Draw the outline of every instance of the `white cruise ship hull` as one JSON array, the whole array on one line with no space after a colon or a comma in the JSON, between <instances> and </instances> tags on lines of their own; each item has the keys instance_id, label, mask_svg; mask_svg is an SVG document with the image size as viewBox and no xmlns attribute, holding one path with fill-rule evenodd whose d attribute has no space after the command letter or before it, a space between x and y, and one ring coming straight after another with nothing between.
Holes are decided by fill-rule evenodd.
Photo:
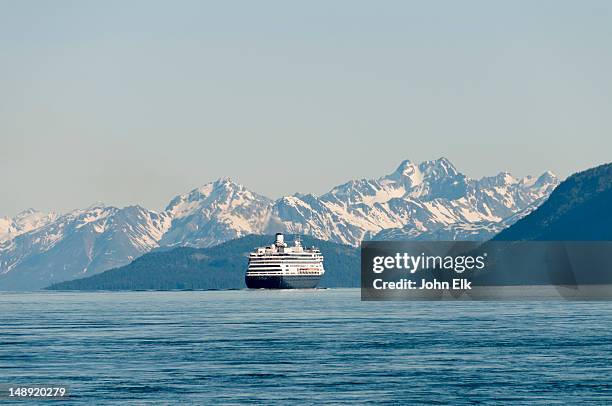
<instances>
[{"instance_id":1,"label":"white cruise ship hull","mask_svg":"<svg viewBox=\"0 0 612 406\"><path fill-rule=\"evenodd\" d=\"M257 248L249 254L249 262L245 278L245 282L248 288L255 289L310 289L315 288L325 271L323 267L323 257L320 251L314 247L305 249L301 246L301 240L296 238L292 247L285 243L283 233L277 233L274 244L264 247Z\"/></svg>"},{"instance_id":2,"label":"white cruise ship hull","mask_svg":"<svg viewBox=\"0 0 612 406\"><path fill-rule=\"evenodd\" d=\"M247 275L245 278L245 282L248 288L253 289L308 289L315 288L320 280L321 275L295 275L273 276L253 276Z\"/></svg>"}]
</instances>

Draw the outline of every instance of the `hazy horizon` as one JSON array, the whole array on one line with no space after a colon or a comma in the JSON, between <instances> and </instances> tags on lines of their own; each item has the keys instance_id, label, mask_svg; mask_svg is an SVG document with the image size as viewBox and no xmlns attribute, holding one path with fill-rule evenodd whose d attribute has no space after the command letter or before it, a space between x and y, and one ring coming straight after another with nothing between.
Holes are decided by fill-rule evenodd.
<instances>
[{"instance_id":1,"label":"hazy horizon","mask_svg":"<svg viewBox=\"0 0 612 406\"><path fill-rule=\"evenodd\" d=\"M466 176L478 178L508 171L517 177L538 176L549 169L562 179L572 173L611 161L612 139L612 52L612 3L601 1L582 3L556 1L497 3L474 1L458 3L384 2L310 2L302 5L280 2L107 2L71 1L45 2L0 0L3 12L0 18L0 132L2 191L0 218L31 207L45 211L64 212L100 201L113 206L139 205L160 211L173 197L221 177L229 177L270 199L297 192L319 194L354 178L375 178L391 173L404 158L416 162L446 157Z\"/></svg>"}]
</instances>

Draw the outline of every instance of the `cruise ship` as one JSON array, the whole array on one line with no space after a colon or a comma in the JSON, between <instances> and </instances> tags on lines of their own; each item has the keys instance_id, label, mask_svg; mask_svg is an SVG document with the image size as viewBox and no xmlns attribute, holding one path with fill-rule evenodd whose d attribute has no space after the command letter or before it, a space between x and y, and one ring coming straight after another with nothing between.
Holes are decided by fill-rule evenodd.
<instances>
[{"instance_id":1,"label":"cruise ship","mask_svg":"<svg viewBox=\"0 0 612 406\"><path fill-rule=\"evenodd\" d=\"M273 245L258 248L249 255L249 261L245 281L248 288L255 289L298 289L315 288L324 273L323 257L317 248L303 248L300 239L296 238L293 246L288 246L282 233L277 233Z\"/></svg>"}]
</instances>

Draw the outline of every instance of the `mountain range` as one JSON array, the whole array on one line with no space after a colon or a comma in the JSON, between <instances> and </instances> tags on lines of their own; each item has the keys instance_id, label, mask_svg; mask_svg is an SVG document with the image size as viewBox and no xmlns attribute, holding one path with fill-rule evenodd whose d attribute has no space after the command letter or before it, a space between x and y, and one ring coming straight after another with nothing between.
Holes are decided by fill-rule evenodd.
<instances>
[{"instance_id":1,"label":"mountain range","mask_svg":"<svg viewBox=\"0 0 612 406\"><path fill-rule=\"evenodd\" d=\"M57 219L58 215L54 212L50 213L44 213L30 208L19 213L15 216L11 218L7 217L0 217L0 243L12 239L17 236L41 227Z\"/></svg>"},{"instance_id":2,"label":"mountain range","mask_svg":"<svg viewBox=\"0 0 612 406\"><path fill-rule=\"evenodd\" d=\"M516 266L515 260L529 261L537 260L538 250L527 250L517 255L523 248L515 242L510 245L498 244L498 241L566 240L583 241L612 241L612 215L609 209L612 205L612 164L606 164L571 176L557 187L543 204L486 243L486 251L495 251L507 266L496 267L496 272L480 275L474 280L484 284L505 285L527 284L531 285L548 284L556 280L557 284L570 285L580 279L584 283L610 283L609 269L589 266L574 268L582 271L576 275L573 269L561 263L553 268L542 267ZM208 248L203 249L182 247L146 254L128 265L87 277L52 285L49 289L60 290L201 289L244 289L244 269L248 254L253 247L266 245L273 240L273 236L251 235ZM318 246L325 257L326 274L320 283L320 287L354 287L360 284L359 250L353 247L303 236L305 244ZM589 250L598 250L597 246L581 246ZM557 260L568 257L560 255Z\"/></svg>"},{"instance_id":3,"label":"mountain range","mask_svg":"<svg viewBox=\"0 0 612 406\"><path fill-rule=\"evenodd\" d=\"M605 164L570 176L555 189L547 200L529 215L519 220L508 228L501 231L494 239L499 241L612 241L612 164Z\"/></svg>"},{"instance_id":4,"label":"mountain range","mask_svg":"<svg viewBox=\"0 0 612 406\"><path fill-rule=\"evenodd\" d=\"M127 265L84 278L54 284L48 289L55 290L137 290L210 289L245 289L245 263L253 247L268 245L274 240L274 236L262 235L249 235L207 248L178 247L173 249L146 254ZM319 287L359 287L360 253L358 248L304 236L300 238L305 246L318 246L325 258L325 266L326 272L319 283ZM291 241L296 236L286 236Z\"/></svg>"},{"instance_id":5,"label":"mountain range","mask_svg":"<svg viewBox=\"0 0 612 406\"><path fill-rule=\"evenodd\" d=\"M205 248L250 234L268 234L280 231L308 235L324 240L354 246L367 239L462 239L481 240L489 238L529 213L544 201L560 181L549 171L538 177L515 178L505 171L489 178L473 179L461 173L445 158L419 163L404 161L390 174L378 178L354 180L338 186L320 196L299 193L274 200L258 194L227 178L220 179L173 198L163 212L157 212L138 206L118 208L99 204L60 215L29 210L13 218L0 218L0 289L37 289L55 282L83 277L123 265L152 250L179 247Z\"/></svg>"}]
</instances>

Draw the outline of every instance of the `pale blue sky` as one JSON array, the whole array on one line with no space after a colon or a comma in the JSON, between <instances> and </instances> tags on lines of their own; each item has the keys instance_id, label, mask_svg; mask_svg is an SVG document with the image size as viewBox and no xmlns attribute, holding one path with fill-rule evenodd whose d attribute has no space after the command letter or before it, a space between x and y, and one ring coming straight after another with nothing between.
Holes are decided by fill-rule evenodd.
<instances>
[{"instance_id":1,"label":"pale blue sky","mask_svg":"<svg viewBox=\"0 0 612 406\"><path fill-rule=\"evenodd\" d=\"M519 176L551 170L562 176L612 159L612 2L604 1L441 1L437 2L287 1L166 1L0 1L0 162L1 184L0 215L11 215L26 207L63 211L100 201L119 206L138 203L154 209L162 209L172 196L226 175L271 198L298 191L319 194L351 178L376 177L390 172L405 158L418 161L446 156L466 175L478 177L507 170Z\"/></svg>"}]
</instances>

